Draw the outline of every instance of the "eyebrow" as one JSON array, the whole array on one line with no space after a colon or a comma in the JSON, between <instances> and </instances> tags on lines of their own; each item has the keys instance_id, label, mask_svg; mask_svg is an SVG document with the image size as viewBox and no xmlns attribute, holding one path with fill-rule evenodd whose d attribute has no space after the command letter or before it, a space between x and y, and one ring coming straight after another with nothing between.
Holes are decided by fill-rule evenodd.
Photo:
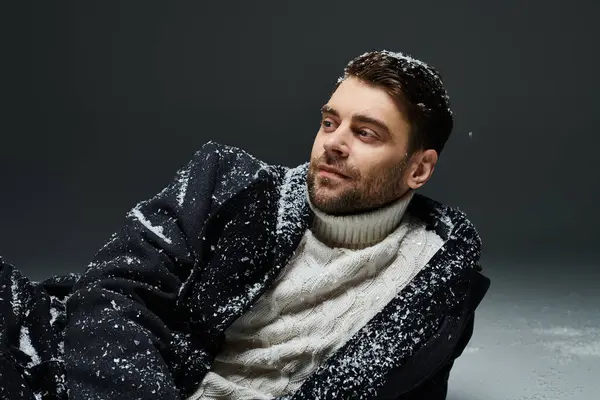
<instances>
[{"instance_id":1,"label":"eyebrow","mask_svg":"<svg viewBox=\"0 0 600 400\"><path fill-rule=\"evenodd\" d=\"M355 121L371 124L378 127L382 130L388 135L391 135L390 130L388 126L382 121L378 119L362 114L356 114L352 116L352 120ZM332 107L325 104L321 109L321 114L330 114L340 119L340 115L338 111Z\"/></svg>"}]
</instances>

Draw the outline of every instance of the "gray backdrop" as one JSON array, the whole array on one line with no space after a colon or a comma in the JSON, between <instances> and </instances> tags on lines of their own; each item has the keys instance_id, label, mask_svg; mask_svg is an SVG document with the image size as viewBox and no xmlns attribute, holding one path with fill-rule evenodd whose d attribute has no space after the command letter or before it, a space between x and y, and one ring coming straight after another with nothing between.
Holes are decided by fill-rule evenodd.
<instances>
[{"instance_id":1,"label":"gray backdrop","mask_svg":"<svg viewBox=\"0 0 600 400\"><path fill-rule=\"evenodd\" d=\"M600 118L598 41L600 5L599 1L344 1L182 2L172 1L73 2L45 1L19 4L21 10L2 13L4 28L2 54L4 99L0 151L0 253L36 280L60 272L81 271L95 252L121 224L129 208L159 191L202 143L213 140L241 147L268 162L293 166L306 161L319 123L319 110L348 60L366 51L384 49L407 52L436 66L444 77L456 117L456 127L432 179L422 193L463 209L480 230L484 243L484 265L493 285L479 310L474 337L452 373L449 400L594 399L600 388L595 372L600 370L600 298L597 248L600 192L595 167Z\"/></svg>"},{"instance_id":2,"label":"gray backdrop","mask_svg":"<svg viewBox=\"0 0 600 400\"><path fill-rule=\"evenodd\" d=\"M597 46L599 3L595 1L535 1L476 2L472 1L376 2L343 1L263 2L179 2L175 1L67 2L36 2L26 15L22 39L31 38L31 67L6 80L20 99L6 117L1 141L0 254L32 273L80 269L122 221L129 207L158 191L199 146L210 139L242 147L266 161L290 165L306 161L319 123L319 109L348 60L366 51L381 48L408 52L436 66L444 77L456 117L456 127L434 175L422 193L464 209L481 231L487 263L497 260L595 260L599 213L594 210L600 196L595 174L600 78Z\"/></svg>"}]
</instances>

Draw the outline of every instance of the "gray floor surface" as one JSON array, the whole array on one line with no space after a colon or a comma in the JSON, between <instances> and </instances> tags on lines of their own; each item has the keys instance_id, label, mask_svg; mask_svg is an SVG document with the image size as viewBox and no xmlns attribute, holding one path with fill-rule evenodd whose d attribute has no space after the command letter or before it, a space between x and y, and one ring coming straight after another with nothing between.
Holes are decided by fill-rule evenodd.
<instances>
[{"instance_id":1,"label":"gray floor surface","mask_svg":"<svg viewBox=\"0 0 600 400\"><path fill-rule=\"evenodd\" d=\"M530 266L520 268L495 265L486 272L492 278L492 286L477 312L476 326L473 338L463 354L457 361L451 375L448 400L595 400L600 398L600 277L595 266L571 268L567 266L561 267Z\"/></svg>"}]
</instances>

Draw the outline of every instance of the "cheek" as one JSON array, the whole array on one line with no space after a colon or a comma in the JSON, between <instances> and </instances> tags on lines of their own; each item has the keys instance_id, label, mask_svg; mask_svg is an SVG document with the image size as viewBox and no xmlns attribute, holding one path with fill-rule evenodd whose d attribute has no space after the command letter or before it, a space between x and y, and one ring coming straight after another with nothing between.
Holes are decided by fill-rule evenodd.
<instances>
[{"instance_id":1,"label":"cheek","mask_svg":"<svg viewBox=\"0 0 600 400\"><path fill-rule=\"evenodd\" d=\"M358 167L357 171L360 175L360 180L362 184L369 185L378 184L382 181L385 181L389 179L390 175L395 175L396 165L392 162L387 162L383 161L379 158L375 159L369 158L370 159L355 162L353 165Z\"/></svg>"},{"instance_id":2,"label":"cheek","mask_svg":"<svg viewBox=\"0 0 600 400\"><path fill-rule=\"evenodd\" d=\"M355 171L359 173L362 179L369 180L379 175L384 171L385 167L383 163L376 157L371 157L371 154L368 154L367 157L354 157L353 159L349 160Z\"/></svg>"}]
</instances>

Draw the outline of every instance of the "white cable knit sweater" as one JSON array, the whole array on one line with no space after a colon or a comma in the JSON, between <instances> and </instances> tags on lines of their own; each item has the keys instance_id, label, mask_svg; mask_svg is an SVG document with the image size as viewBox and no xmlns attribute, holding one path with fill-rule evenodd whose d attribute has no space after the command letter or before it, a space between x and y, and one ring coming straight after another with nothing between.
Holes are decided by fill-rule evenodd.
<instances>
[{"instance_id":1,"label":"white cable knit sweater","mask_svg":"<svg viewBox=\"0 0 600 400\"><path fill-rule=\"evenodd\" d=\"M307 230L296 252L273 286L259 299L249 311L233 323L225 333L225 345L198 389L188 400L213 399L269 399L296 391L306 378L386 305L419 271L442 245L442 239L431 231L427 231L405 212L414 192L408 192L403 198L383 209L358 215L339 217L324 214L310 205L316 215L312 230Z\"/></svg>"}]
</instances>

